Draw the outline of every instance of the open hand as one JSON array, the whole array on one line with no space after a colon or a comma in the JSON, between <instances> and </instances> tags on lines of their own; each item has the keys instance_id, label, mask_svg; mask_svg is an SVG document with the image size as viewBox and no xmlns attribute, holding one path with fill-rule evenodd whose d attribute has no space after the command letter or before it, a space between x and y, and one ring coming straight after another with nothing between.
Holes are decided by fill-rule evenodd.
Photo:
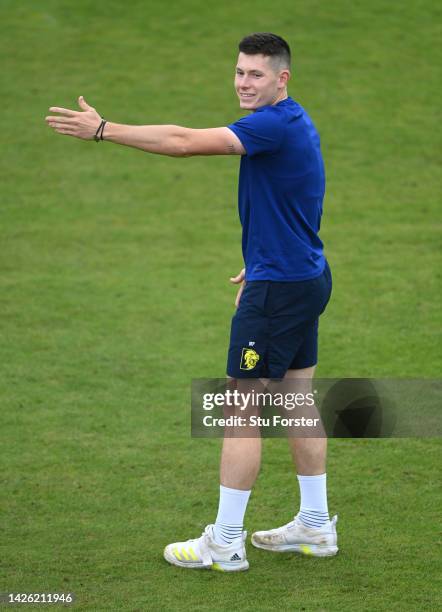
<instances>
[{"instance_id":1,"label":"open hand","mask_svg":"<svg viewBox=\"0 0 442 612\"><path fill-rule=\"evenodd\" d=\"M78 111L56 107L50 107L49 110L60 114L62 116L50 116L46 117L46 123L58 133L72 136L86 140L92 140L94 137L101 123L102 118L93 107L88 105L81 95L78 99L79 106L84 110Z\"/></svg>"},{"instance_id":2,"label":"open hand","mask_svg":"<svg viewBox=\"0 0 442 612\"><path fill-rule=\"evenodd\" d=\"M230 280L233 284L240 284L241 282L241 285L238 291L235 301L235 306L238 308L240 300L245 284L245 269L244 267L236 277L231 277Z\"/></svg>"}]
</instances>

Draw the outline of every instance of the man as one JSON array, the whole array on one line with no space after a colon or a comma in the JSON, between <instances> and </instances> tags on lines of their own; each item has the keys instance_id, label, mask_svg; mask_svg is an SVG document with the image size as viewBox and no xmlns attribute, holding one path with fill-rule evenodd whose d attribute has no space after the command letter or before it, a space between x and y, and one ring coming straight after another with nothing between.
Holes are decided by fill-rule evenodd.
<instances>
[{"instance_id":1,"label":"man","mask_svg":"<svg viewBox=\"0 0 442 612\"><path fill-rule=\"evenodd\" d=\"M331 276L318 235L325 187L325 175L318 134L306 111L287 94L287 84L290 77L290 49L285 40L271 33L258 33L245 37L240 43L234 86L242 109L253 112L227 127L208 129L190 129L174 125L130 126L107 122L80 96L81 112L51 107L62 116L45 118L58 133L89 140L94 138L134 147L153 153L174 156L241 154L239 185L239 212L243 230L243 251L245 267L231 282L241 285L236 299L237 311L233 318L227 368L227 375L237 381L312 380L317 361L318 318L327 305L331 292ZM239 571L248 569L243 528L244 515L252 487L259 471L261 450L261 437L225 437L223 442L219 509L215 524L207 526L200 538L168 545L163 552L167 562L183 567ZM290 438L290 445L297 470L301 497L300 510L293 520L280 528L253 533L252 542L256 547L272 551L292 551L319 556L331 556L337 553L336 518L329 519L326 490L326 438ZM244 362L244 348L253 346L253 357Z\"/></svg>"}]
</instances>

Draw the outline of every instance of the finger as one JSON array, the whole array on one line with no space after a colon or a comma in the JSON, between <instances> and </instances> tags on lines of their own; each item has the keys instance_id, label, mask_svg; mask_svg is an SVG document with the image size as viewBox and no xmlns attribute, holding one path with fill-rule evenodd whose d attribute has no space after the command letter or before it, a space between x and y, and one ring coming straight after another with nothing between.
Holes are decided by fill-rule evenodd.
<instances>
[{"instance_id":1,"label":"finger","mask_svg":"<svg viewBox=\"0 0 442 612\"><path fill-rule=\"evenodd\" d=\"M62 130L75 131L75 127L71 125L55 124L50 126L48 126L55 130Z\"/></svg>"},{"instance_id":2,"label":"finger","mask_svg":"<svg viewBox=\"0 0 442 612\"><path fill-rule=\"evenodd\" d=\"M244 286L242 285L239 290L236 297L235 302L235 306L238 307L240 302L240 301Z\"/></svg>"},{"instance_id":3,"label":"finger","mask_svg":"<svg viewBox=\"0 0 442 612\"><path fill-rule=\"evenodd\" d=\"M59 124L69 123L73 120L69 117L49 116L45 118L48 123L52 125Z\"/></svg>"},{"instance_id":4,"label":"finger","mask_svg":"<svg viewBox=\"0 0 442 612\"><path fill-rule=\"evenodd\" d=\"M77 134L71 129L61 128L55 130L57 133L65 135L71 135L73 136Z\"/></svg>"},{"instance_id":5,"label":"finger","mask_svg":"<svg viewBox=\"0 0 442 612\"><path fill-rule=\"evenodd\" d=\"M244 280L245 276L245 268L243 268L237 276L233 277L230 278L231 281L237 283L238 283Z\"/></svg>"},{"instance_id":6,"label":"finger","mask_svg":"<svg viewBox=\"0 0 442 612\"><path fill-rule=\"evenodd\" d=\"M51 126L53 129L53 131L61 133L76 133L76 129L71 126L62 126L60 125L59 127Z\"/></svg>"},{"instance_id":7,"label":"finger","mask_svg":"<svg viewBox=\"0 0 442 612\"><path fill-rule=\"evenodd\" d=\"M80 112L67 109L66 109L58 107L51 107L48 109L52 112L56 112L67 116L70 117L76 116Z\"/></svg>"},{"instance_id":8,"label":"finger","mask_svg":"<svg viewBox=\"0 0 442 612\"><path fill-rule=\"evenodd\" d=\"M78 102L81 107L82 108L86 110L95 110L95 108L89 105L85 100L83 96L81 96L78 98Z\"/></svg>"}]
</instances>

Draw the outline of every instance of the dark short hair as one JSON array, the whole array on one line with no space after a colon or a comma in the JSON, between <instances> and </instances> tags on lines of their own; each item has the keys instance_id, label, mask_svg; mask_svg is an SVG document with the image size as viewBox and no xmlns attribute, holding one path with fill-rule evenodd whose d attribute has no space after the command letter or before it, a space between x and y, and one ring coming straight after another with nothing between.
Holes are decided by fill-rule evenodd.
<instances>
[{"instance_id":1,"label":"dark short hair","mask_svg":"<svg viewBox=\"0 0 442 612\"><path fill-rule=\"evenodd\" d=\"M274 64L280 67L289 68L290 70L291 56L291 52L288 43L281 37L272 33L254 33L243 38L239 44L239 51L249 55L263 54L264 56L268 56L275 60Z\"/></svg>"}]
</instances>

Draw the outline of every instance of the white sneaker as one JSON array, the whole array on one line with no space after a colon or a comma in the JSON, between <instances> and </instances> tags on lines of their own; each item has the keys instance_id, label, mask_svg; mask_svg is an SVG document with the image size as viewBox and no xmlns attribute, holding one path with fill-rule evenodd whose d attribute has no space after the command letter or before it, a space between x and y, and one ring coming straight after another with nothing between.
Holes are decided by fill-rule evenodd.
<instances>
[{"instance_id":1,"label":"white sneaker","mask_svg":"<svg viewBox=\"0 0 442 612\"><path fill-rule=\"evenodd\" d=\"M192 568L209 569L221 571L240 571L249 569L249 564L246 557L245 542L247 532L245 531L229 545L220 545L214 541L213 525L208 525L200 538L196 539L191 539L187 541L170 544L164 549L164 558L170 563L181 567Z\"/></svg>"},{"instance_id":2,"label":"white sneaker","mask_svg":"<svg viewBox=\"0 0 442 612\"><path fill-rule=\"evenodd\" d=\"M336 525L338 516L335 516L320 528L310 528L304 525L297 515L293 521L281 527L267 531L260 531L253 533L251 540L254 546L261 549L279 552L297 552L302 554L322 557L335 555L338 551Z\"/></svg>"}]
</instances>

